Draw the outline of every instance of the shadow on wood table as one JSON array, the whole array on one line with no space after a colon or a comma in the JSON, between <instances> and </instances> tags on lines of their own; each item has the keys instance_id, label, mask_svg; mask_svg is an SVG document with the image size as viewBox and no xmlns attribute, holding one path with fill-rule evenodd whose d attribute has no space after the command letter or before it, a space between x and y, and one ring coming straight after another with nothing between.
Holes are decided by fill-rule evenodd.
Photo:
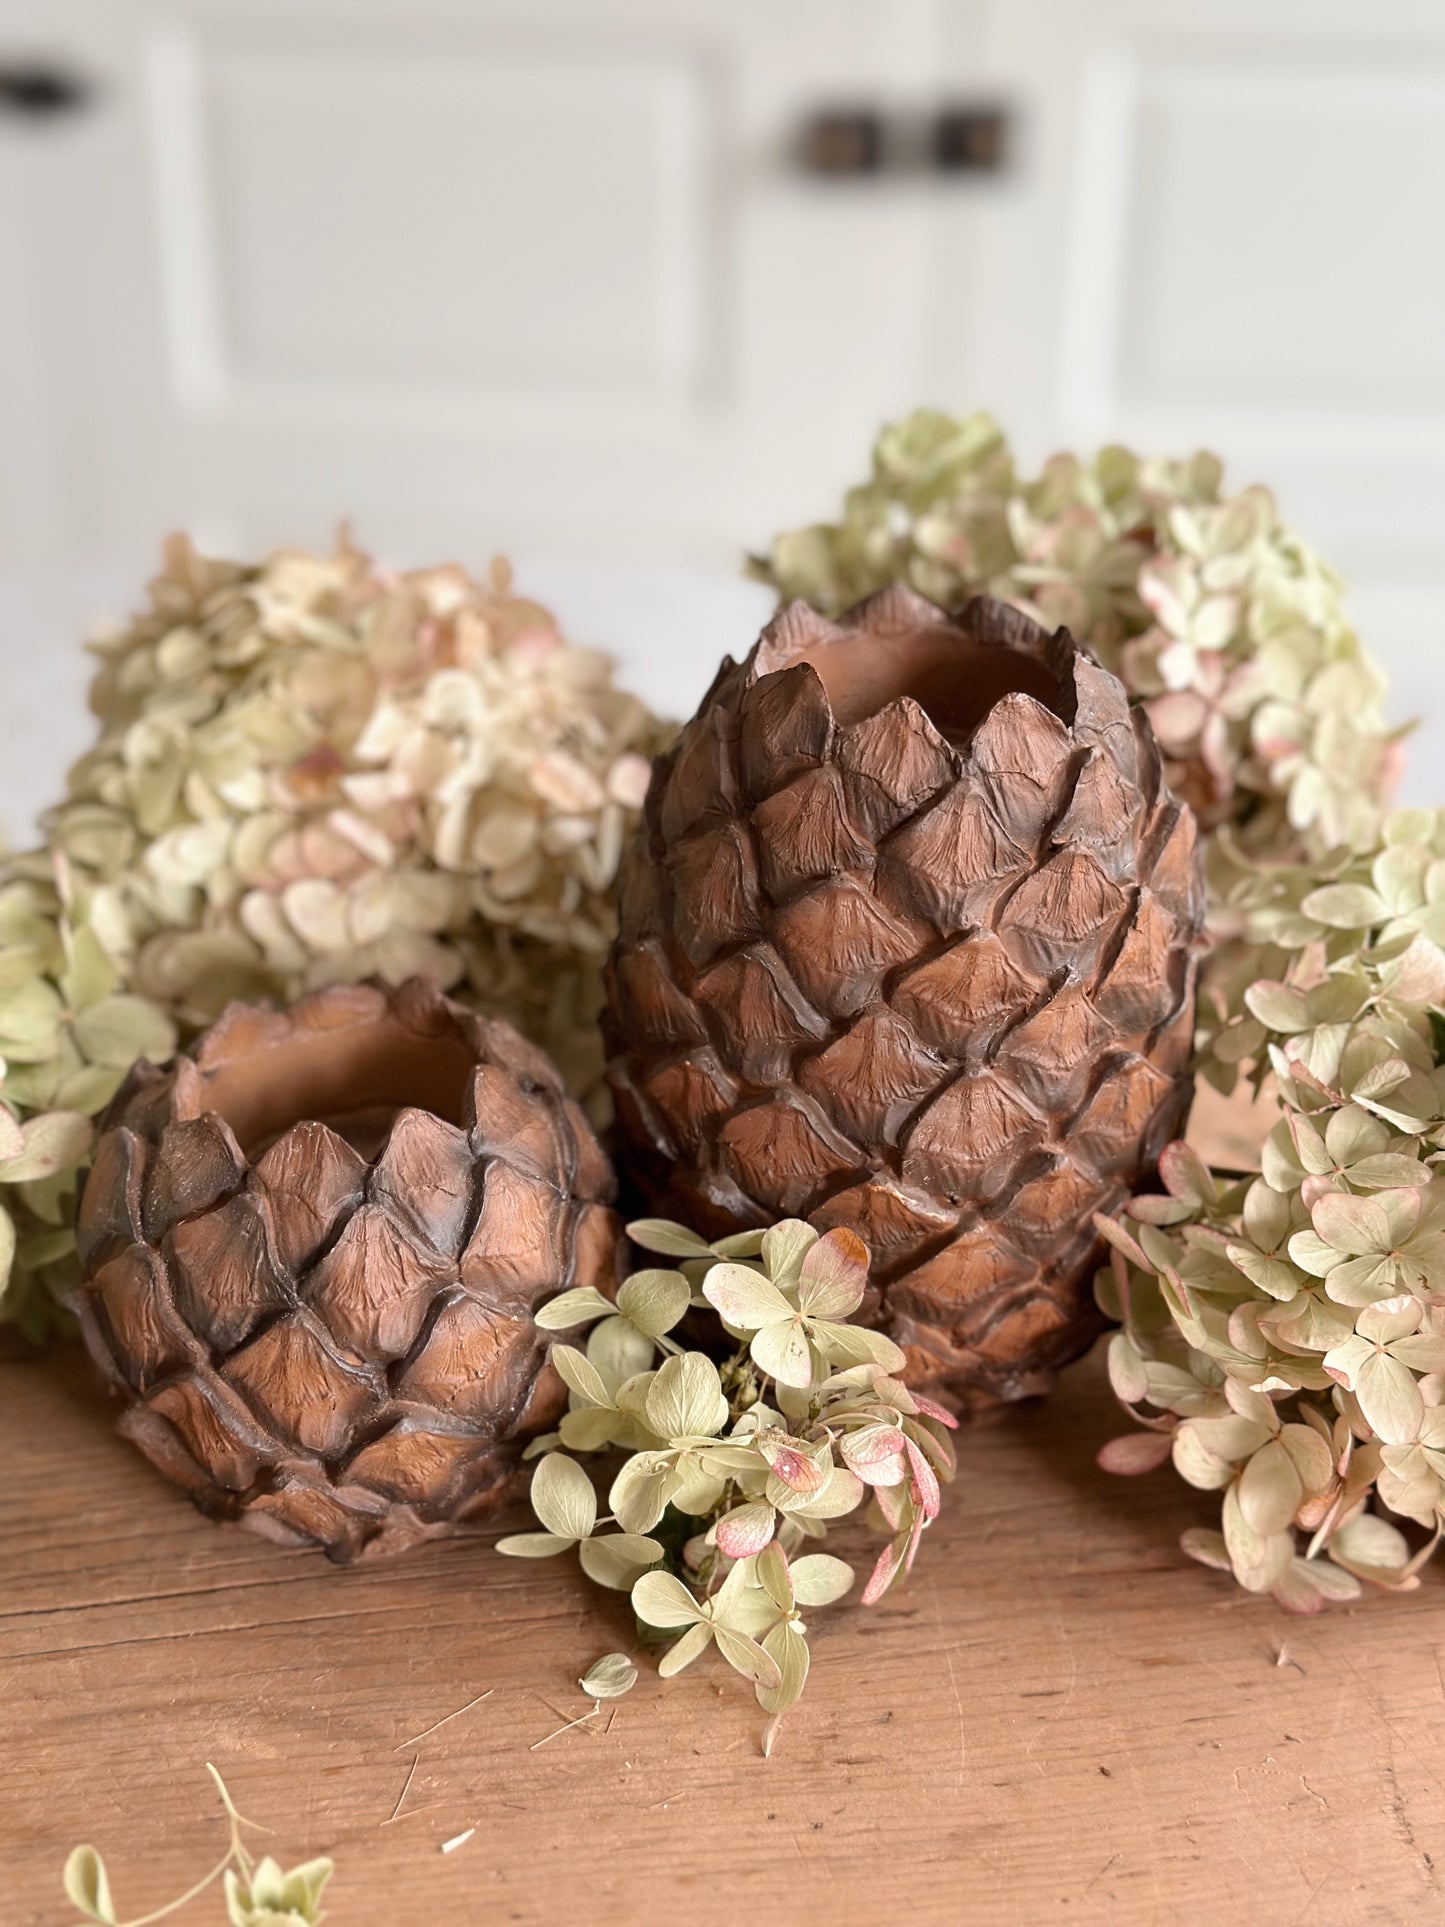
<instances>
[{"instance_id":1,"label":"shadow on wood table","mask_svg":"<svg viewBox=\"0 0 1445 1927\"><path fill-rule=\"evenodd\" d=\"M169 1900L222 1852L225 1834L202 1765L215 1760L242 1810L276 1830L261 1846L287 1863L324 1851L338 1859L327 1907L333 1927L474 1927L474 1923L791 1921L938 1923L1400 1923L1445 1917L1445 1621L1440 1583L1295 1620L1178 1555L1177 1534L1212 1510L1166 1471L1125 1483L1097 1472L1091 1455L1119 1426L1097 1356L1069 1373L1054 1399L962 1437L960 1477L909 1587L873 1610L843 1607L819 1619L809 1691L765 1762L751 1693L713 1657L672 1683L644 1680L598 1719L536 1745L586 1709L575 1677L626 1637L626 1622L564 1562L506 1562L490 1549L498 1530L350 1572L204 1521L116 1439L80 1358L67 1351L45 1359L0 1359L0 1706L0 1918L41 1927L72 1920L58 1883L66 1851L85 1838L106 1855L124 1918ZM225 1905L215 1890L174 1919L220 1923ZM414 1746L405 1742L490 1689L491 1695ZM472 1838L444 1857L440 1844L474 1826Z\"/></svg>"}]
</instances>

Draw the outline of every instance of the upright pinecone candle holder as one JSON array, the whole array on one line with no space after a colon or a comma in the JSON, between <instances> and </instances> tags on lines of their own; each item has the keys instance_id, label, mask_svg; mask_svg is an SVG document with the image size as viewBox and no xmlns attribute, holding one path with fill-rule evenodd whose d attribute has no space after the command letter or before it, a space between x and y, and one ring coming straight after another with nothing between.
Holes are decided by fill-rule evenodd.
<instances>
[{"instance_id":1,"label":"upright pinecone candle holder","mask_svg":"<svg viewBox=\"0 0 1445 1927\"><path fill-rule=\"evenodd\" d=\"M476 1016L419 981L398 989L333 985L284 1010L236 1004L165 1073L140 1064L111 1110L82 1199L78 1238L87 1280L76 1305L89 1348L127 1404L119 1429L202 1506L283 1541L319 1543L337 1561L404 1546L495 1508L510 1494L522 1444L558 1416L565 1397L531 1313L562 1286L614 1287L618 1239L609 1166L551 1062L504 1022Z\"/></svg>"},{"instance_id":2,"label":"upright pinecone candle holder","mask_svg":"<svg viewBox=\"0 0 1445 1927\"><path fill-rule=\"evenodd\" d=\"M712 1235L794 1215L859 1232L874 1256L872 1316L906 1349L912 1381L942 1380L970 1403L1037 1393L1098 1329L1089 1286L1099 1250L1092 1217L1115 1209L1146 1175L1186 1118L1202 893L1193 816L1163 787L1154 737L1115 676L1005 604L978 597L953 618L907 590L889 589L834 623L794 602L773 621L743 665L727 661L675 748L659 760L621 886L620 934L609 966L609 1072L634 1175L655 1209Z\"/></svg>"}]
</instances>

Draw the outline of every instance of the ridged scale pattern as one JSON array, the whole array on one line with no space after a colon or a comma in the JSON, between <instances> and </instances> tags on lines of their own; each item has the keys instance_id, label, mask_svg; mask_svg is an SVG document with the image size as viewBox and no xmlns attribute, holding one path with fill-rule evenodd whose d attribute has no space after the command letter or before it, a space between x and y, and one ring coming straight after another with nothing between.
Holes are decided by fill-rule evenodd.
<instances>
[{"instance_id":1,"label":"ridged scale pattern","mask_svg":"<svg viewBox=\"0 0 1445 1927\"><path fill-rule=\"evenodd\" d=\"M673 750L657 762L642 825L623 871L619 936L608 968L610 1075L633 1174L654 1208L714 1233L797 1214L857 1230L874 1252L873 1316L907 1349L915 1381L940 1380L977 1403L1034 1393L1097 1330L1089 1285L1098 1250L1091 1214L1113 1209L1147 1173L1187 1113L1201 888L1193 816L1162 788L1157 747L1119 682L1081 653L1064 630L1052 636L1008 606L979 597L952 619L908 591L891 589L832 624L799 602L787 607L741 666L728 660ZM982 647L1047 672L1061 713L1019 690L1001 696L972 731L951 742L909 696L841 726L815 667L799 658L865 637L881 653L944 626L973 666Z\"/></svg>"},{"instance_id":2,"label":"ridged scale pattern","mask_svg":"<svg viewBox=\"0 0 1445 1927\"><path fill-rule=\"evenodd\" d=\"M522 1442L555 1419L565 1396L531 1316L540 1301L575 1283L615 1287L618 1226L609 1208L613 1177L589 1127L548 1059L506 1024L471 1014L420 982L401 987L332 986L285 1011L233 1004L193 1051L164 1072L141 1065L112 1107L83 1196L78 1237L88 1280L77 1305L88 1346L127 1405L119 1428L202 1506L285 1541L318 1543L341 1562L436 1534L498 1506L511 1492ZM421 1061L441 1042L461 1064L466 1087L458 1124L422 1106L384 1105L342 1121L353 1142L321 1117L295 1121L249 1158L226 1120L208 1107L208 1085L239 1061L324 1037L340 1050L381 1022L401 1027Z\"/></svg>"}]
</instances>

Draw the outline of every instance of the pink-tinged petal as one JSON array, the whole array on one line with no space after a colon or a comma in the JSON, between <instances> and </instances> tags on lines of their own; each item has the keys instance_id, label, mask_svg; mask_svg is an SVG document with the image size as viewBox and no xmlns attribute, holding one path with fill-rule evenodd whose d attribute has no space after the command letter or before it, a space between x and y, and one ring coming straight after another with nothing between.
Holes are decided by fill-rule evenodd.
<instances>
[{"instance_id":1,"label":"pink-tinged petal","mask_svg":"<svg viewBox=\"0 0 1445 1927\"><path fill-rule=\"evenodd\" d=\"M844 1462L865 1484L876 1487L898 1485L907 1475L904 1434L896 1427L881 1425L845 1435L840 1444L840 1451Z\"/></svg>"},{"instance_id":2,"label":"pink-tinged petal","mask_svg":"<svg viewBox=\"0 0 1445 1927\"><path fill-rule=\"evenodd\" d=\"M847 1318L861 1303L866 1289L870 1255L867 1247L854 1231L841 1227L829 1232L810 1247L802 1261L799 1282L799 1305L811 1316L827 1320Z\"/></svg>"},{"instance_id":3,"label":"pink-tinged petal","mask_svg":"<svg viewBox=\"0 0 1445 1927\"><path fill-rule=\"evenodd\" d=\"M1147 1473L1161 1465L1170 1457L1173 1443L1173 1430L1164 1432L1146 1432L1126 1434L1108 1441L1097 1454L1097 1462L1101 1468L1113 1474L1133 1476Z\"/></svg>"},{"instance_id":4,"label":"pink-tinged petal","mask_svg":"<svg viewBox=\"0 0 1445 1927\"><path fill-rule=\"evenodd\" d=\"M754 1502L735 1508L717 1522L714 1532L716 1545L728 1558L737 1560L760 1553L772 1542L775 1526L775 1512L773 1507L761 1502Z\"/></svg>"},{"instance_id":5,"label":"pink-tinged petal","mask_svg":"<svg viewBox=\"0 0 1445 1927\"><path fill-rule=\"evenodd\" d=\"M829 1476L828 1471L807 1455L793 1447L784 1446L780 1448L765 1447L764 1451L771 1471L781 1482L799 1494L811 1497L822 1490Z\"/></svg>"},{"instance_id":6,"label":"pink-tinged petal","mask_svg":"<svg viewBox=\"0 0 1445 1927\"><path fill-rule=\"evenodd\" d=\"M1193 692L1179 691L1150 699L1145 705L1158 742L1168 751L1182 753L1191 747L1208 719L1209 710L1202 698Z\"/></svg>"},{"instance_id":7,"label":"pink-tinged petal","mask_svg":"<svg viewBox=\"0 0 1445 1927\"><path fill-rule=\"evenodd\" d=\"M905 1553L904 1568L905 1574L911 1573L915 1560L923 1532L929 1521L921 1514L915 1521L909 1537Z\"/></svg>"},{"instance_id":8,"label":"pink-tinged petal","mask_svg":"<svg viewBox=\"0 0 1445 1927\"><path fill-rule=\"evenodd\" d=\"M1376 787L1377 795L1382 802L1390 798L1402 778L1406 764L1407 748L1404 740L1396 740L1388 745L1380 758Z\"/></svg>"},{"instance_id":9,"label":"pink-tinged petal","mask_svg":"<svg viewBox=\"0 0 1445 1927\"><path fill-rule=\"evenodd\" d=\"M899 1486L874 1488L873 1497L885 1522L892 1531L896 1532L903 1526L905 1513L911 1505L907 1487L901 1484Z\"/></svg>"},{"instance_id":10,"label":"pink-tinged petal","mask_svg":"<svg viewBox=\"0 0 1445 1927\"><path fill-rule=\"evenodd\" d=\"M1200 736L1200 755L1202 761L1214 780L1216 795L1227 796L1232 785L1233 775L1228 725L1224 717L1216 711L1205 724Z\"/></svg>"},{"instance_id":11,"label":"pink-tinged petal","mask_svg":"<svg viewBox=\"0 0 1445 1927\"><path fill-rule=\"evenodd\" d=\"M889 1542L881 1551L868 1581L861 1596L861 1603L866 1606L876 1603L886 1592L900 1569L903 1561L904 1543L901 1538Z\"/></svg>"},{"instance_id":12,"label":"pink-tinged petal","mask_svg":"<svg viewBox=\"0 0 1445 1927\"><path fill-rule=\"evenodd\" d=\"M911 1483L912 1497L922 1509L923 1516L927 1521L937 1517L941 1508L941 1492L938 1478L927 1458L913 1440L905 1437L905 1445L913 1476Z\"/></svg>"},{"instance_id":13,"label":"pink-tinged petal","mask_svg":"<svg viewBox=\"0 0 1445 1927\"><path fill-rule=\"evenodd\" d=\"M914 1391L912 1397L918 1412L941 1423L950 1429L955 1430L959 1429L959 1421L956 1415L937 1402Z\"/></svg>"}]
</instances>

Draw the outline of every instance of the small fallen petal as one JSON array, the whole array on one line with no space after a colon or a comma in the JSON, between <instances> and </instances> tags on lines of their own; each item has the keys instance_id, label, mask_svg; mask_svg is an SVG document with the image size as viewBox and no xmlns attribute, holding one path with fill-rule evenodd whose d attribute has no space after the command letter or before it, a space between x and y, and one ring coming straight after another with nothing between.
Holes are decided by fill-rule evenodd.
<instances>
[{"instance_id":1,"label":"small fallen petal","mask_svg":"<svg viewBox=\"0 0 1445 1927\"><path fill-rule=\"evenodd\" d=\"M476 1827L472 1827L442 1843L440 1849L441 1853L448 1854L465 1844L476 1832Z\"/></svg>"},{"instance_id":2,"label":"small fallen petal","mask_svg":"<svg viewBox=\"0 0 1445 1927\"><path fill-rule=\"evenodd\" d=\"M639 1676L636 1664L625 1654L615 1652L602 1656L577 1683L586 1697L594 1701L619 1698L634 1686Z\"/></svg>"},{"instance_id":3,"label":"small fallen petal","mask_svg":"<svg viewBox=\"0 0 1445 1927\"><path fill-rule=\"evenodd\" d=\"M1154 1470L1168 1460L1173 1449L1174 1437L1173 1431L1127 1433L1108 1441L1097 1453L1097 1462L1101 1469L1119 1475L1138 1475Z\"/></svg>"}]
</instances>

